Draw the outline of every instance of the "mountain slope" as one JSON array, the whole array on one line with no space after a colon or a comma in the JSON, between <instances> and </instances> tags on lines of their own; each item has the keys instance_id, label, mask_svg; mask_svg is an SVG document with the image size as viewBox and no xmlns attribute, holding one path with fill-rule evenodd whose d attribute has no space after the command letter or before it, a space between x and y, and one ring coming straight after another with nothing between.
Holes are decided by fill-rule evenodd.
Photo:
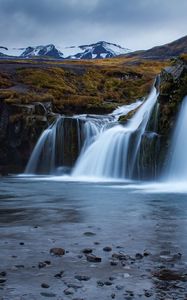
<instances>
[{"instance_id":1,"label":"mountain slope","mask_svg":"<svg viewBox=\"0 0 187 300\"><path fill-rule=\"evenodd\" d=\"M173 42L160 46L155 47L143 52L139 56L143 58L161 59L165 59L175 57L183 53L187 53L187 36L185 36Z\"/></svg>"}]
</instances>

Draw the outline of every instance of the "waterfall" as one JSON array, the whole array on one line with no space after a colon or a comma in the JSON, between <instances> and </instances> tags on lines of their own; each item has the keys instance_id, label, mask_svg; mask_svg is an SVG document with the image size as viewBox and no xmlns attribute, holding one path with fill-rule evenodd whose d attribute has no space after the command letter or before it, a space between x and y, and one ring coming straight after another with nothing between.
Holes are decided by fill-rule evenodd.
<instances>
[{"instance_id":1,"label":"waterfall","mask_svg":"<svg viewBox=\"0 0 187 300\"><path fill-rule=\"evenodd\" d=\"M101 131L94 143L93 143L87 148L85 152L80 155L73 171L72 176L108 177L109 178L133 178L135 168L142 138L148 124L151 114L156 103L158 94L156 88L154 87L145 102L141 106L126 126L117 125L104 131Z\"/></svg>"},{"instance_id":2,"label":"waterfall","mask_svg":"<svg viewBox=\"0 0 187 300\"><path fill-rule=\"evenodd\" d=\"M25 174L57 174L59 175L70 172L70 170L74 165L78 157L83 155L86 150L95 142L100 134L108 129L108 126L113 126L120 116L126 114L140 106L142 102L138 101L129 105L125 105L118 108L112 113L108 115L79 115L71 117L58 116L55 122L44 131L38 141L33 151L25 170Z\"/></svg>"},{"instance_id":3,"label":"waterfall","mask_svg":"<svg viewBox=\"0 0 187 300\"><path fill-rule=\"evenodd\" d=\"M176 127L174 133L171 144L171 148L169 150L169 159L164 178L170 181L187 181L187 96L186 96L183 101L178 115Z\"/></svg>"}]
</instances>

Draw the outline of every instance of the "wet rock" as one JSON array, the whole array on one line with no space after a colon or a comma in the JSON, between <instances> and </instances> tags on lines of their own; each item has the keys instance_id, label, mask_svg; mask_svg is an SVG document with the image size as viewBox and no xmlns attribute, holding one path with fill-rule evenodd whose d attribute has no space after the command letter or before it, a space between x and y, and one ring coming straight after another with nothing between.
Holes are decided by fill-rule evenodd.
<instances>
[{"instance_id":1,"label":"wet rock","mask_svg":"<svg viewBox=\"0 0 187 300\"><path fill-rule=\"evenodd\" d=\"M124 289L124 286L120 285L116 285L116 289L120 291L120 290Z\"/></svg>"},{"instance_id":2,"label":"wet rock","mask_svg":"<svg viewBox=\"0 0 187 300\"><path fill-rule=\"evenodd\" d=\"M120 260L128 260L129 258L129 256L122 253L113 253L112 256L112 258Z\"/></svg>"},{"instance_id":3,"label":"wet rock","mask_svg":"<svg viewBox=\"0 0 187 300\"><path fill-rule=\"evenodd\" d=\"M89 276L81 275L76 275L75 278L76 279L80 281L86 281L90 280L90 277Z\"/></svg>"},{"instance_id":4,"label":"wet rock","mask_svg":"<svg viewBox=\"0 0 187 300\"><path fill-rule=\"evenodd\" d=\"M167 269L163 269L158 272L154 273L154 276L161 280L166 281L185 281L186 283L187 279L187 275L185 274L181 274L175 271Z\"/></svg>"},{"instance_id":5,"label":"wet rock","mask_svg":"<svg viewBox=\"0 0 187 300\"><path fill-rule=\"evenodd\" d=\"M23 245L24 245L24 242L21 242L18 244Z\"/></svg>"},{"instance_id":6,"label":"wet rock","mask_svg":"<svg viewBox=\"0 0 187 300\"><path fill-rule=\"evenodd\" d=\"M50 254L57 256L61 256L65 255L65 250L62 248L54 248L50 249Z\"/></svg>"},{"instance_id":7,"label":"wet rock","mask_svg":"<svg viewBox=\"0 0 187 300\"><path fill-rule=\"evenodd\" d=\"M43 283L41 285L42 288L49 288L51 286L47 285L49 284Z\"/></svg>"},{"instance_id":8,"label":"wet rock","mask_svg":"<svg viewBox=\"0 0 187 300\"><path fill-rule=\"evenodd\" d=\"M6 282L6 279L4 278L0 278L0 284L2 284Z\"/></svg>"},{"instance_id":9,"label":"wet rock","mask_svg":"<svg viewBox=\"0 0 187 300\"><path fill-rule=\"evenodd\" d=\"M152 296L154 294L150 291L148 291L146 290L144 294L146 296L144 297L148 297L147 298Z\"/></svg>"},{"instance_id":10,"label":"wet rock","mask_svg":"<svg viewBox=\"0 0 187 300\"><path fill-rule=\"evenodd\" d=\"M143 255L139 253L136 253L135 258L139 260L142 259L143 259Z\"/></svg>"},{"instance_id":11,"label":"wet rock","mask_svg":"<svg viewBox=\"0 0 187 300\"><path fill-rule=\"evenodd\" d=\"M62 277L64 273L64 271L62 271L54 275L54 277L59 279L62 278Z\"/></svg>"},{"instance_id":12,"label":"wet rock","mask_svg":"<svg viewBox=\"0 0 187 300\"><path fill-rule=\"evenodd\" d=\"M40 295L44 297L51 298L57 297L56 296L56 294L52 293L41 292Z\"/></svg>"},{"instance_id":13,"label":"wet rock","mask_svg":"<svg viewBox=\"0 0 187 300\"><path fill-rule=\"evenodd\" d=\"M84 235L89 237L97 235L95 233L91 232L85 232Z\"/></svg>"},{"instance_id":14,"label":"wet rock","mask_svg":"<svg viewBox=\"0 0 187 300\"><path fill-rule=\"evenodd\" d=\"M111 281L107 281L103 283L107 286L111 286L112 284L112 282Z\"/></svg>"},{"instance_id":15,"label":"wet rock","mask_svg":"<svg viewBox=\"0 0 187 300\"><path fill-rule=\"evenodd\" d=\"M81 251L85 254L89 254L93 252L93 249L89 248L86 248Z\"/></svg>"},{"instance_id":16,"label":"wet rock","mask_svg":"<svg viewBox=\"0 0 187 300\"><path fill-rule=\"evenodd\" d=\"M1 273L0 271L0 276L3 277L4 277L8 274L4 271L2 271Z\"/></svg>"},{"instance_id":17,"label":"wet rock","mask_svg":"<svg viewBox=\"0 0 187 300\"><path fill-rule=\"evenodd\" d=\"M111 296L112 299L115 299L115 295L116 297L115 293L112 293Z\"/></svg>"},{"instance_id":18,"label":"wet rock","mask_svg":"<svg viewBox=\"0 0 187 300\"><path fill-rule=\"evenodd\" d=\"M116 261L111 261L110 264L112 266L117 266L118 264L118 262Z\"/></svg>"},{"instance_id":19,"label":"wet rock","mask_svg":"<svg viewBox=\"0 0 187 300\"><path fill-rule=\"evenodd\" d=\"M104 282L100 281L97 281L97 285L101 287L105 286L104 285Z\"/></svg>"},{"instance_id":20,"label":"wet rock","mask_svg":"<svg viewBox=\"0 0 187 300\"><path fill-rule=\"evenodd\" d=\"M68 288L64 290L64 294L68 296L69 295L73 295L74 293L74 289L70 288Z\"/></svg>"},{"instance_id":21,"label":"wet rock","mask_svg":"<svg viewBox=\"0 0 187 300\"><path fill-rule=\"evenodd\" d=\"M103 251L108 252L112 251L112 248L108 246L107 246L103 248Z\"/></svg>"},{"instance_id":22,"label":"wet rock","mask_svg":"<svg viewBox=\"0 0 187 300\"><path fill-rule=\"evenodd\" d=\"M24 267L24 265L15 265L15 268L18 269L23 269Z\"/></svg>"},{"instance_id":23,"label":"wet rock","mask_svg":"<svg viewBox=\"0 0 187 300\"><path fill-rule=\"evenodd\" d=\"M102 261L101 257L98 257L92 254L88 255L86 255L87 261L95 263L97 263Z\"/></svg>"},{"instance_id":24,"label":"wet rock","mask_svg":"<svg viewBox=\"0 0 187 300\"><path fill-rule=\"evenodd\" d=\"M152 255L151 254L149 251L145 250L143 254L145 257Z\"/></svg>"},{"instance_id":25,"label":"wet rock","mask_svg":"<svg viewBox=\"0 0 187 300\"><path fill-rule=\"evenodd\" d=\"M73 288L75 290L82 288L83 288L83 285L79 285L74 283L71 283L67 284L68 289L69 288Z\"/></svg>"}]
</instances>

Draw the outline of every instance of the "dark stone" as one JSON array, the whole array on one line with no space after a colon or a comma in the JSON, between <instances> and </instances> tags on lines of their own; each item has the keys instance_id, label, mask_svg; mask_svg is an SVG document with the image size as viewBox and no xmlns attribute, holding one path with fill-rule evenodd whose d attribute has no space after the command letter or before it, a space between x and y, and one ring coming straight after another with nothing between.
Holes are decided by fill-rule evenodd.
<instances>
[{"instance_id":1,"label":"dark stone","mask_svg":"<svg viewBox=\"0 0 187 300\"><path fill-rule=\"evenodd\" d=\"M93 252L93 249L89 248L86 248L81 251L85 254L89 254Z\"/></svg>"},{"instance_id":2,"label":"dark stone","mask_svg":"<svg viewBox=\"0 0 187 300\"><path fill-rule=\"evenodd\" d=\"M59 279L62 278L64 271L62 271L54 275L54 277Z\"/></svg>"},{"instance_id":3,"label":"dark stone","mask_svg":"<svg viewBox=\"0 0 187 300\"><path fill-rule=\"evenodd\" d=\"M143 255L139 253L138 252L135 256L136 259L143 259Z\"/></svg>"},{"instance_id":4,"label":"dark stone","mask_svg":"<svg viewBox=\"0 0 187 300\"><path fill-rule=\"evenodd\" d=\"M50 249L50 254L58 256L61 256L65 255L65 250L62 248L54 248Z\"/></svg>"},{"instance_id":5,"label":"dark stone","mask_svg":"<svg viewBox=\"0 0 187 300\"><path fill-rule=\"evenodd\" d=\"M20 242L20 245L24 245L24 242Z\"/></svg>"},{"instance_id":6,"label":"dark stone","mask_svg":"<svg viewBox=\"0 0 187 300\"><path fill-rule=\"evenodd\" d=\"M90 280L90 277L89 276L81 275L76 275L75 278L76 279L80 281L86 281Z\"/></svg>"},{"instance_id":7,"label":"dark stone","mask_svg":"<svg viewBox=\"0 0 187 300\"><path fill-rule=\"evenodd\" d=\"M66 289L64 290L64 294L68 296L69 295L73 295L74 294L74 290L71 288Z\"/></svg>"},{"instance_id":8,"label":"dark stone","mask_svg":"<svg viewBox=\"0 0 187 300\"><path fill-rule=\"evenodd\" d=\"M129 258L130 257L122 253L113 253L112 256L112 258L120 260L128 260Z\"/></svg>"},{"instance_id":9,"label":"dark stone","mask_svg":"<svg viewBox=\"0 0 187 300\"><path fill-rule=\"evenodd\" d=\"M0 271L0 276L4 277L8 274L4 271L2 271L1 273Z\"/></svg>"},{"instance_id":10,"label":"dark stone","mask_svg":"<svg viewBox=\"0 0 187 300\"><path fill-rule=\"evenodd\" d=\"M161 280L166 281L185 281L186 283L187 279L187 274L181 274L175 271L167 269L163 269L158 272L154 273L154 276Z\"/></svg>"},{"instance_id":11,"label":"dark stone","mask_svg":"<svg viewBox=\"0 0 187 300\"><path fill-rule=\"evenodd\" d=\"M92 254L88 255L86 255L87 259L87 261L95 263L101 262L102 261L101 257L98 257Z\"/></svg>"},{"instance_id":12,"label":"dark stone","mask_svg":"<svg viewBox=\"0 0 187 300\"><path fill-rule=\"evenodd\" d=\"M112 248L107 246L108 247L104 247L103 250L103 251L108 252L112 251Z\"/></svg>"},{"instance_id":13,"label":"dark stone","mask_svg":"<svg viewBox=\"0 0 187 300\"><path fill-rule=\"evenodd\" d=\"M47 285L49 284L43 283L41 285L42 288L49 288L51 286Z\"/></svg>"},{"instance_id":14,"label":"dark stone","mask_svg":"<svg viewBox=\"0 0 187 300\"><path fill-rule=\"evenodd\" d=\"M112 284L112 282L110 281L106 281L104 284L107 286L111 286Z\"/></svg>"},{"instance_id":15,"label":"dark stone","mask_svg":"<svg viewBox=\"0 0 187 300\"><path fill-rule=\"evenodd\" d=\"M2 278L4 279L0 278L0 284L2 284L6 282L6 279Z\"/></svg>"},{"instance_id":16,"label":"dark stone","mask_svg":"<svg viewBox=\"0 0 187 300\"><path fill-rule=\"evenodd\" d=\"M89 237L97 235L95 233L91 232L85 232L84 235Z\"/></svg>"},{"instance_id":17,"label":"dark stone","mask_svg":"<svg viewBox=\"0 0 187 300\"><path fill-rule=\"evenodd\" d=\"M105 286L103 285L105 284L101 281L97 281L97 285L101 287Z\"/></svg>"},{"instance_id":18,"label":"dark stone","mask_svg":"<svg viewBox=\"0 0 187 300\"><path fill-rule=\"evenodd\" d=\"M111 261L110 264L112 266L117 266L118 264L119 263L115 261Z\"/></svg>"}]
</instances>

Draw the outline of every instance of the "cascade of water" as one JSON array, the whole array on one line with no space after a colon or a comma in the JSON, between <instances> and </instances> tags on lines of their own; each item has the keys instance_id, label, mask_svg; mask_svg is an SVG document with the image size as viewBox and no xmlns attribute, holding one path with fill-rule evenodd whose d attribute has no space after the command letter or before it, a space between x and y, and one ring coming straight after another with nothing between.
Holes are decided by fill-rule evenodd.
<instances>
[{"instance_id":1,"label":"cascade of water","mask_svg":"<svg viewBox=\"0 0 187 300\"><path fill-rule=\"evenodd\" d=\"M111 115L80 115L72 117L58 117L56 121L43 132L35 147L25 170L25 174L51 174L56 173L57 170L61 172L67 171L67 167L72 167L81 152L81 156L91 144L98 138L99 134L107 129L107 125L117 121L120 115L124 115L138 107L143 102L138 101L130 105L125 105L117 109Z\"/></svg>"},{"instance_id":2,"label":"cascade of water","mask_svg":"<svg viewBox=\"0 0 187 300\"><path fill-rule=\"evenodd\" d=\"M172 140L171 147L169 150L169 157L168 164L165 171L165 179L169 181L187 181L187 96L186 96L183 101L181 107L178 117L177 122L173 136Z\"/></svg>"},{"instance_id":3,"label":"cascade of water","mask_svg":"<svg viewBox=\"0 0 187 300\"><path fill-rule=\"evenodd\" d=\"M115 126L111 128L100 133L98 137L95 142L88 147L85 152L80 155L73 171L72 176L84 176L99 177L122 178L132 178L135 167L137 156L139 150L142 137L144 133L153 109L155 105L157 98L157 92L155 86L151 92L147 99L141 106L138 110L133 117L125 127L120 125Z\"/></svg>"}]
</instances>

